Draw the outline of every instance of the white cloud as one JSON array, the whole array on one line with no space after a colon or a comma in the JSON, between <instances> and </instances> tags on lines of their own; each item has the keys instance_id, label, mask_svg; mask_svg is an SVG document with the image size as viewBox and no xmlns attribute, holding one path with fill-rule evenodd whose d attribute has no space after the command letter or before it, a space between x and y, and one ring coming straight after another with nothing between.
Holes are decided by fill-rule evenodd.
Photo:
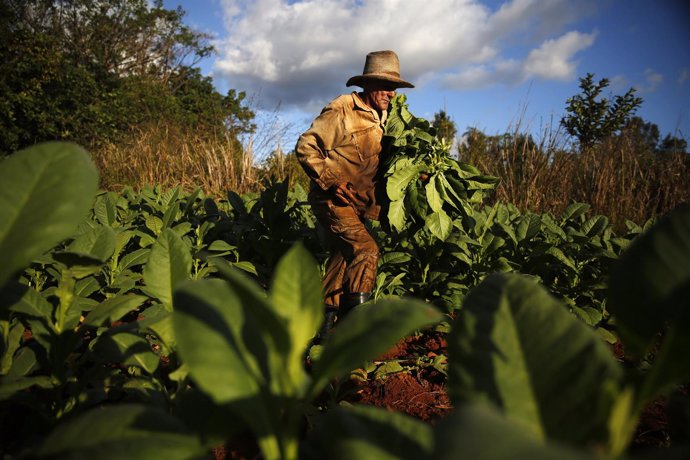
<instances>
[{"instance_id":1,"label":"white cloud","mask_svg":"<svg viewBox=\"0 0 690 460\"><path fill-rule=\"evenodd\" d=\"M609 79L611 88L616 90L620 90L627 91L630 86L629 80L625 75L617 74Z\"/></svg>"},{"instance_id":2,"label":"white cloud","mask_svg":"<svg viewBox=\"0 0 690 460\"><path fill-rule=\"evenodd\" d=\"M645 82L636 86L636 89L641 93L650 93L655 91L663 81L663 75L653 70L654 69L647 68L644 72L645 78Z\"/></svg>"},{"instance_id":3,"label":"white cloud","mask_svg":"<svg viewBox=\"0 0 690 460\"><path fill-rule=\"evenodd\" d=\"M576 62L572 59L576 53L590 46L595 41L596 33L584 34L577 32L569 32L556 40L547 40L538 47L529 52L527 56L523 61L511 60L497 60L489 66L485 65L468 67L453 75L446 76L443 81L446 86L452 88L478 88L498 84L518 84L533 78L548 80L569 80L575 78L576 72Z\"/></svg>"},{"instance_id":4,"label":"white cloud","mask_svg":"<svg viewBox=\"0 0 690 460\"><path fill-rule=\"evenodd\" d=\"M677 80L677 83L680 85L684 84L688 79L690 76L690 69L686 68L681 69L681 70Z\"/></svg>"},{"instance_id":5,"label":"white cloud","mask_svg":"<svg viewBox=\"0 0 690 460\"><path fill-rule=\"evenodd\" d=\"M647 81L648 85L647 90L651 92L651 91L655 91L658 87L663 81L663 75L657 72L652 69L646 69L645 74Z\"/></svg>"},{"instance_id":6,"label":"white cloud","mask_svg":"<svg viewBox=\"0 0 690 460\"><path fill-rule=\"evenodd\" d=\"M545 79L566 80L575 77L576 64L572 59L574 54L592 45L597 33L585 34L573 31L567 33L559 38L554 40L548 40L542 43L540 47L531 51L528 56L523 65L523 73L525 77L537 77Z\"/></svg>"},{"instance_id":7,"label":"white cloud","mask_svg":"<svg viewBox=\"0 0 690 460\"><path fill-rule=\"evenodd\" d=\"M226 35L215 43L219 53L215 68L216 75L225 79L229 86L260 93L271 104L281 100L284 107L299 106L314 111L335 95L348 91L344 83L349 77L361 73L366 52L392 48L400 56L402 77L418 86L439 84L458 89L497 84L515 84L530 78L553 79L573 78L577 64L573 56L594 43L595 35L565 30L568 24L590 11L592 3L588 1L572 2L565 0L511 0L494 11L477 0L255 0L222 0L225 16Z\"/></svg>"}]
</instances>

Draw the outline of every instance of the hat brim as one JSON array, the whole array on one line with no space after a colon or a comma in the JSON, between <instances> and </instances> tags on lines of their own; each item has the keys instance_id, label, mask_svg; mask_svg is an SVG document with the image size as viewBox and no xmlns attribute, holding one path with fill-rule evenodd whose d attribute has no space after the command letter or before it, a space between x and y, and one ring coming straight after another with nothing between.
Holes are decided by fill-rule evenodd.
<instances>
[{"instance_id":1,"label":"hat brim","mask_svg":"<svg viewBox=\"0 0 690 460\"><path fill-rule=\"evenodd\" d=\"M368 82L380 82L393 83L398 88L414 88L413 84L398 78L383 74L368 74L362 75L354 76L347 80L346 85L347 87L352 86L358 86L364 88Z\"/></svg>"}]
</instances>

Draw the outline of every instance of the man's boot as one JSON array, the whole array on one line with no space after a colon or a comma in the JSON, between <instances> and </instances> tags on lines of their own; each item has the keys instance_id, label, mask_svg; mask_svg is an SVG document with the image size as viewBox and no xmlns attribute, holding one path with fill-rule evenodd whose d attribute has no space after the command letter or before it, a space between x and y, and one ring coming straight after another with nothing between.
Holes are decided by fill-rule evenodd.
<instances>
[{"instance_id":1,"label":"man's boot","mask_svg":"<svg viewBox=\"0 0 690 460\"><path fill-rule=\"evenodd\" d=\"M318 344L322 342L328 334L334 327L334 325L338 317L338 307L330 305L326 305L324 321L317 333L314 342Z\"/></svg>"},{"instance_id":2,"label":"man's boot","mask_svg":"<svg viewBox=\"0 0 690 460\"><path fill-rule=\"evenodd\" d=\"M352 309L359 305L368 301L371 297L371 293L367 292L355 292L353 293L346 293L341 296L340 305L340 310L339 315L341 319L348 314Z\"/></svg>"}]
</instances>

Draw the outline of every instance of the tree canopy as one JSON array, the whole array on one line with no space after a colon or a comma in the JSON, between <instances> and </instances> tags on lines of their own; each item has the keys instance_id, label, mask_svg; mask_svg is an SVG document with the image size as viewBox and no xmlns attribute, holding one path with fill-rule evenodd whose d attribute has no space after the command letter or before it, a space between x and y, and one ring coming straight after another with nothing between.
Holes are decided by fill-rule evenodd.
<instances>
[{"instance_id":1,"label":"tree canopy","mask_svg":"<svg viewBox=\"0 0 690 460\"><path fill-rule=\"evenodd\" d=\"M175 124L202 134L229 136L236 141L239 134L254 131L254 113L244 105L245 93L231 90L224 96L216 91L210 78L202 75L197 64L214 51L207 35L193 30L183 23L184 12L181 8L170 10L163 7L161 0L0 0L0 107L0 154L6 154L35 143L47 140L71 140L88 146L117 138L119 134L131 128L148 124Z\"/></svg>"},{"instance_id":2,"label":"tree canopy","mask_svg":"<svg viewBox=\"0 0 690 460\"><path fill-rule=\"evenodd\" d=\"M587 150L597 143L619 131L642 103L642 99L634 95L635 89L631 88L622 96L618 95L612 100L601 97L601 93L609 84L609 80L604 78L595 83L593 74L589 73L584 78L580 78L581 93L570 98L566 102L566 114L561 120L561 124L569 134L577 138L582 149Z\"/></svg>"},{"instance_id":3,"label":"tree canopy","mask_svg":"<svg viewBox=\"0 0 690 460\"><path fill-rule=\"evenodd\" d=\"M440 139L444 139L447 141L452 143L454 141L457 131L455 123L448 115L445 110L440 110L439 112L435 113L433 122L432 123L437 132L436 136Z\"/></svg>"}]
</instances>

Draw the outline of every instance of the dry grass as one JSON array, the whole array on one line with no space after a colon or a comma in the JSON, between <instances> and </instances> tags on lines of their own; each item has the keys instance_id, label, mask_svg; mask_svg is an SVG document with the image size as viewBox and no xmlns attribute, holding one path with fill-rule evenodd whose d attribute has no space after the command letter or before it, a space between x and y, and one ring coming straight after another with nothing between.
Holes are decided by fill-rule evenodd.
<instances>
[{"instance_id":1,"label":"dry grass","mask_svg":"<svg viewBox=\"0 0 690 460\"><path fill-rule=\"evenodd\" d=\"M626 219L641 223L652 217L664 214L681 203L690 201L690 154L652 154L635 144L633 136L620 136L601 144L587 152L577 152L569 146L561 132L545 131L538 141L521 133L518 125L509 135L486 137L469 149L461 150L460 159L472 163L488 174L500 177L501 182L492 199L513 203L523 211L560 213L573 201L589 203L592 207L591 213L608 216L618 229L622 229ZM307 188L308 180L293 155L285 155L278 142L273 152L258 165L253 140L249 140L244 147L228 138L211 138L166 127L153 127L134 132L118 145L109 144L92 152L101 173L102 188L119 191L124 186L140 187L146 184L168 187L180 186L187 191L199 186L206 194L221 197L231 190L241 194L262 189L263 179L288 180L291 187L298 183Z\"/></svg>"},{"instance_id":2,"label":"dry grass","mask_svg":"<svg viewBox=\"0 0 690 460\"><path fill-rule=\"evenodd\" d=\"M192 190L198 186L207 193L219 195L228 190L244 193L257 188L256 171L251 145L244 149L230 138L210 138L165 127L151 127L146 129L134 131L123 141L117 145L109 144L93 151L93 157L100 171L102 187L109 190L119 190L125 186L139 187L146 184L159 184L165 187L181 186L184 190Z\"/></svg>"},{"instance_id":3,"label":"dry grass","mask_svg":"<svg viewBox=\"0 0 690 460\"><path fill-rule=\"evenodd\" d=\"M571 202L585 202L592 206L591 213L608 216L618 229L622 229L626 220L642 223L651 217L662 215L682 203L690 200L690 154L654 154L634 142L632 136L623 135L609 140L585 152L578 152L567 146L561 133L546 132L541 141L536 142L516 131L502 139L482 143L482 153L470 150L461 153L461 159L473 161L481 170L501 178L501 183L495 193L494 199L512 203L524 211L561 213Z\"/></svg>"}]
</instances>

